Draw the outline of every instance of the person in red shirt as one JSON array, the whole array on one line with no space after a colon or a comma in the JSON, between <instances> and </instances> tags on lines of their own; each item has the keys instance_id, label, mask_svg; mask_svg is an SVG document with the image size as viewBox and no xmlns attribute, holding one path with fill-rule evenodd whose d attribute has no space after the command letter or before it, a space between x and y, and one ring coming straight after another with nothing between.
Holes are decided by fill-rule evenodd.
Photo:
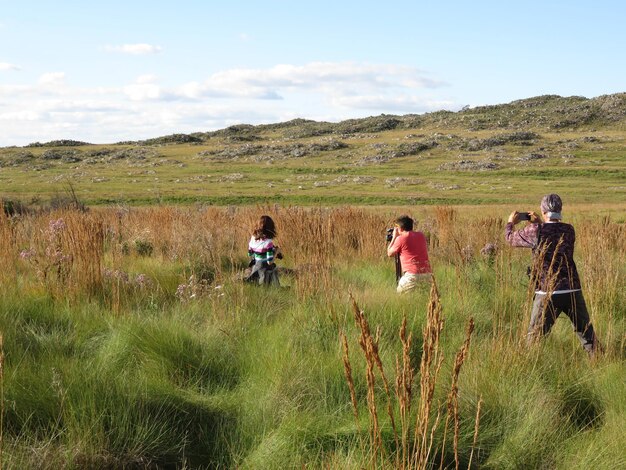
<instances>
[{"instance_id":1,"label":"person in red shirt","mask_svg":"<svg viewBox=\"0 0 626 470\"><path fill-rule=\"evenodd\" d=\"M424 279L430 279L432 275L431 267L429 261L427 249L427 242L423 233L418 231L413 230L414 220L405 214L396 220L391 240L387 249L387 255L391 257L399 254L402 275L398 281L397 292L402 293L408 292L416 287L418 281Z\"/></svg>"}]
</instances>

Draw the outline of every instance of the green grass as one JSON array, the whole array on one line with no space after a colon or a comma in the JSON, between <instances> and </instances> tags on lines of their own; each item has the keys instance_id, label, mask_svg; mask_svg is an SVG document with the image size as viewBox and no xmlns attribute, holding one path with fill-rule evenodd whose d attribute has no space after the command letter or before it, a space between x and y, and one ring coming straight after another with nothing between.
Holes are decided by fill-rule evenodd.
<instances>
[{"instance_id":1,"label":"green grass","mask_svg":"<svg viewBox=\"0 0 626 470\"><path fill-rule=\"evenodd\" d=\"M161 467L214 468L293 468L303 466L359 469L368 466L366 384L347 292L352 292L373 327L381 326L380 350L388 372L392 377L396 353L400 353L397 332L405 313L415 340L411 359L417 366L421 353L421 332L426 312L427 288L404 298L394 294L392 262L387 261L346 263L334 272L338 292L327 298L298 298L294 289L263 289L227 282L221 297L180 304L164 293L151 298L154 307L146 308L146 302L131 302L118 314L99 301L72 304L27 292L22 296L5 292L0 301L0 325L5 339L3 467L8 468ZM589 468L617 468L624 463L626 402L622 393L626 371L618 345L609 345L611 355L591 365L563 319L538 347L529 350L521 343L525 332L524 291L516 288L494 293L497 277L493 266L478 260L460 269L439 259L436 272L446 320L443 343L446 358L435 400L445 400L452 357L463 341L465 323L471 314L476 320L476 332L460 378L460 465L468 465L478 399L483 403L474 464L484 468ZM361 415L360 427L355 426L341 360L339 330L348 334ZM384 415L384 394L379 390L381 420L388 450L394 448L388 420ZM596 311L593 318L601 332L607 328L606 311ZM612 316L613 327L622 331L626 321L623 309ZM150 261L135 257L136 271L148 271ZM445 465L454 465L449 434ZM443 443L442 429L434 434L436 447ZM514 271L522 273L524 263L515 261ZM162 282L163 290L175 288L174 283ZM622 304L626 299L623 291L615 293ZM435 466L441 456L434 453Z\"/></svg>"},{"instance_id":2,"label":"green grass","mask_svg":"<svg viewBox=\"0 0 626 470\"><path fill-rule=\"evenodd\" d=\"M247 143L231 143L225 138L217 135L199 145L177 144L136 147L152 152L141 159L117 159L105 161L67 163L60 160L42 160L41 156L48 148L0 149L0 198L44 202L54 194L63 193L70 183L81 200L96 205L121 204L135 205L186 204L242 205L272 203L306 205L339 205L343 204L378 205L418 204L422 205L498 203L504 197L520 203L533 201L533 195L545 192L547 183L553 190L567 195L568 201L582 203L603 200L609 193L611 201L625 203L626 155L623 150L624 130L619 128L569 131L541 128L533 129L539 137L527 145L505 144L474 151L465 150L463 146L474 139L486 139L504 134L502 129L472 131L451 122L449 127L428 125L418 128L401 128L362 135L348 135L331 137L347 144L347 148L323 151L302 157L268 156L273 150L260 150L257 154L222 160L199 156L201 152L243 148ZM260 126L256 144L272 148L325 142L329 137L286 138L280 131ZM394 152L403 145L430 139L438 140L439 146L409 156L393 157ZM461 160L497 163L498 169L479 171L455 170L445 166ZM104 148L115 149L134 148L129 146L100 145L96 146L70 147L71 151L88 152ZM30 151L35 158L13 164L14 154L20 151ZM364 158L376 156L390 157L384 162L363 162ZM545 155L543 159L525 160L531 153ZM406 180L388 183L399 177Z\"/></svg>"}]
</instances>

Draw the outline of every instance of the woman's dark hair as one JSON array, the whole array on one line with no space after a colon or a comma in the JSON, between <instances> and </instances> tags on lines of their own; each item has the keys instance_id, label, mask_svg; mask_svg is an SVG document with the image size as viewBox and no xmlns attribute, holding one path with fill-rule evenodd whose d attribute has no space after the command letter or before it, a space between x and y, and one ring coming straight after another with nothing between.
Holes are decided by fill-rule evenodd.
<instances>
[{"instance_id":1,"label":"woman's dark hair","mask_svg":"<svg viewBox=\"0 0 626 470\"><path fill-rule=\"evenodd\" d=\"M276 231L274 222L270 216L264 215L260 217L260 218L255 227L253 232L253 236L257 239L266 238L274 238L276 235Z\"/></svg>"},{"instance_id":2,"label":"woman's dark hair","mask_svg":"<svg viewBox=\"0 0 626 470\"><path fill-rule=\"evenodd\" d=\"M407 215L403 215L396 219L395 223L403 230L405 231L409 231L413 230L414 222L412 218L411 218Z\"/></svg>"}]
</instances>

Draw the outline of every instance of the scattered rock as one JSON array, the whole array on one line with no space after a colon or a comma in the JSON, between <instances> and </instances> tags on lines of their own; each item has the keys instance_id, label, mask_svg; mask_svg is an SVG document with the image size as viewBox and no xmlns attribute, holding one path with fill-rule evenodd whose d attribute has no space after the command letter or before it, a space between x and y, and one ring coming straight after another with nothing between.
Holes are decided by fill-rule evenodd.
<instances>
[{"instance_id":1,"label":"scattered rock","mask_svg":"<svg viewBox=\"0 0 626 470\"><path fill-rule=\"evenodd\" d=\"M233 143L250 142L262 139L259 136L250 134L245 134L243 135L229 135L224 138L224 141L228 143Z\"/></svg>"},{"instance_id":2,"label":"scattered rock","mask_svg":"<svg viewBox=\"0 0 626 470\"><path fill-rule=\"evenodd\" d=\"M22 150L18 150L16 151L11 151L4 153L0 153L0 167L9 167L18 166L30 162L36 158L30 151Z\"/></svg>"},{"instance_id":3,"label":"scattered rock","mask_svg":"<svg viewBox=\"0 0 626 470\"><path fill-rule=\"evenodd\" d=\"M371 155L363 157L355 162L354 164L358 166L362 166L372 164L380 164L388 162L392 157L381 155Z\"/></svg>"},{"instance_id":4,"label":"scattered rock","mask_svg":"<svg viewBox=\"0 0 626 470\"><path fill-rule=\"evenodd\" d=\"M352 179L352 182L358 184L366 184L371 182L375 180L375 178L370 176L357 176Z\"/></svg>"},{"instance_id":5,"label":"scattered rock","mask_svg":"<svg viewBox=\"0 0 626 470\"><path fill-rule=\"evenodd\" d=\"M78 146L82 146L93 145L86 142L71 140L64 139L62 140L55 140L45 143L36 142L26 145L26 147L59 147Z\"/></svg>"},{"instance_id":6,"label":"scattered rock","mask_svg":"<svg viewBox=\"0 0 626 470\"><path fill-rule=\"evenodd\" d=\"M540 136L533 132L513 132L515 133L502 134L484 139L462 139L454 145L452 145L452 148L456 147L464 150L473 151L478 151L495 147L514 143L518 145L532 145Z\"/></svg>"},{"instance_id":7,"label":"scattered rock","mask_svg":"<svg viewBox=\"0 0 626 470\"><path fill-rule=\"evenodd\" d=\"M58 149L49 149L43 152L40 158L44 160L62 160L66 162L74 162L83 160L80 156L82 152L72 149Z\"/></svg>"},{"instance_id":8,"label":"scattered rock","mask_svg":"<svg viewBox=\"0 0 626 470\"><path fill-rule=\"evenodd\" d=\"M548 158L547 155L539 153L531 153L524 156L517 158L516 160L525 162L539 160Z\"/></svg>"},{"instance_id":9,"label":"scattered rock","mask_svg":"<svg viewBox=\"0 0 626 470\"><path fill-rule=\"evenodd\" d=\"M501 166L496 163L489 161L459 160L461 161L444 163L438 167L438 170L468 171L484 171L497 170Z\"/></svg>"},{"instance_id":10,"label":"scattered rock","mask_svg":"<svg viewBox=\"0 0 626 470\"><path fill-rule=\"evenodd\" d=\"M140 147L134 147L118 149L104 147L85 152L85 157L82 163L89 164L93 164L101 162L110 162L118 160L126 160L133 163L143 162L149 160L151 160L159 156L158 152L154 148ZM138 165L130 165L134 167Z\"/></svg>"},{"instance_id":11,"label":"scattered rock","mask_svg":"<svg viewBox=\"0 0 626 470\"><path fill-rule=\"evenodd\" d=\"M370 117L362 119L350 119L336 124L336 130L343 134L368 133L376 133L395 129L403 122L396 116L381 115L376 117Z\"/></svg>"},{"instance_id":12,"label":"scattered rock","mask_svg":"<svg viewBox=\"0 0 626 470\"><path fill-rule=\"evenodd\" d=\"M437 140L429 140L425 141L408 143L403 143L399 145L393 150L392 154L392 158L404 157L405 156L415 155L438 146Z\"/></svg>"},{"instance_id":13,"label":"scattered rock","mask_svg":"<svg viewBox=\"0 0 626 470\"><path fill-rule=\"evenodd\" d=\"M241 159L257 161L280 159L300 158L308 156L316 155L323 152L340 150L349 147L346 143L333 139L328 139L308 144L297 143L286 145L262 145L246 144L236 147L229 147L218 150L208 150L198 153L196 157L207 157L213 160L234 160Z\"/></svg>"},{"instance_id":14,"label":"scattered rock","mask_svg":"<svg viewBox=\"0 0 626 470\"><path fill-rule=\"evenodd\" d=\"M219 178L218 181L221 182L233 182L242 180L245 176L241 173L233 173L231 174L225 175Z\"/></svg>"},{"instance_id":15,"label":"scattered rock","mask_svg":"<svg viewBox=\"0 0 626 470\"><path fill-rule=\"evenodd\" d=\"M397 177L392 178L385 179L385 184L390 187L394 187L398 185L419 185L424 183L424 181L420 179L413 178Z\"/></svg>"},{"instance_id":16,"label":"scattered rock","mask_svg":"<svg viewBox=\"0 0 626 470\"><path fill-rule=\"evenodd\" d=\"M137 144L143 146L149 146L154 145L158 146L162 145L183 144L197 143L201 143L204 141L197 137L191 135L185 134L173 134L165 136L139 141Z\"/></svg>"},{"instance_id":17,"label":"scattered rock","mask_svg":"<svg viewBox=\"0 0 626 470\"><path fill-rule=\"evenodd\" d=\"M461 189L461 186L457 185L458 184L449 185L445 185L441 183L429 183L429 185L428 185L430 188L442 191L455 190Z\"/></svg>"}]
</instances>

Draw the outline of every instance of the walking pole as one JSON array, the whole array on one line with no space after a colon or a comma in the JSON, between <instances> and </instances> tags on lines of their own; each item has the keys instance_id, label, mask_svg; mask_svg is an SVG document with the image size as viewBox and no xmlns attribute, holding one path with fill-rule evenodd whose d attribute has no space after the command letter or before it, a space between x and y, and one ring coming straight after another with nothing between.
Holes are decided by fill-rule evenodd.
<instances>
[{"instance_id":1,"label":"walking pole","mask_svg":"<svg viewBox=\"0 0 626 470\"><path fill-rule=\"evenodd\" d=\"M397 283L402 276L402 272L399 254L396 254L395 257L395 267L396 277L396 281Z\"/></svg>"}]
</instances>

